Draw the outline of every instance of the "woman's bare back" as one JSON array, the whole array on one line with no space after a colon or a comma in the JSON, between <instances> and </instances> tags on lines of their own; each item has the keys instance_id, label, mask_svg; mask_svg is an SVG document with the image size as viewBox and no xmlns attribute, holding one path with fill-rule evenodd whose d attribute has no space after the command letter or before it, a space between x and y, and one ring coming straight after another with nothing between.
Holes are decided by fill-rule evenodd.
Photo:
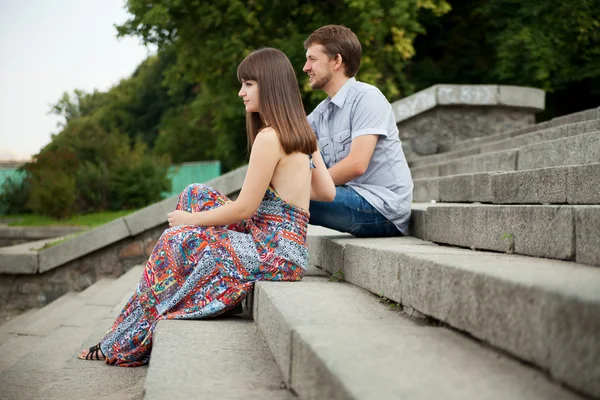
<instances>
[{"instance_id":1,"label":"woman's bare back","mask_svg":"<svg viewBox=\"0 0 600 400\"><path fill-rule=\"evenodd\" d=\"M310 159L308 155L300 152L296 152L286 155L281 148L282 156L276 167L271 181L271 185L283 200L292 205L308 210L310 202L311 182L312 171L310 165Z\"/></svg>"}]
</instances>

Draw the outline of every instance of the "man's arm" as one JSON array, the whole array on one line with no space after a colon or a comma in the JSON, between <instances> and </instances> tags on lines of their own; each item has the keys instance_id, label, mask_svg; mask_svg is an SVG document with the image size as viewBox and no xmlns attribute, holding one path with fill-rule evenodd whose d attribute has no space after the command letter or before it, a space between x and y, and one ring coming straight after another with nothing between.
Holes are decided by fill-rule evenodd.
<instances>
[{"instance_id":1,"label":"man's arm","mask_svg":"<svg viewBox=\"0 0 600 400\"><path fill-rule=\"evenodd\" d=\"M368 167L379 137L379 135L366 134L358 137L352 140L350 152L348 156L328 169L336 187L342 185L360 176L365 173Z\"/></svg>"}]
</instances>

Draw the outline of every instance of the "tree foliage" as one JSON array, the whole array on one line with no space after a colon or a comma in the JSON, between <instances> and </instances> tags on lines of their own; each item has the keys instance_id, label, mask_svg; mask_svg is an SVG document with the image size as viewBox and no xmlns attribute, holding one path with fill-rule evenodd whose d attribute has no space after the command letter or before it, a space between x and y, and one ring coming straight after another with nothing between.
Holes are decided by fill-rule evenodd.
<instances>
[{"instance_id":1,"label":"tree foliage","mask_svg":"<svg viewBox=\"0 0 600 400\"><path fill-rule=\"evenodd\" d=\"M171 87L182 81L196 83L197 96L193 102L168 114L157 147L183 159L209 157L221 159L225 170L244 163L244 110L237 95L239 87L236 77L237 66L250 51L266 46L276 47L287 54L295 68L302 87L305 104L309 109L324 97L322 93L310 91L302 67L305 61L305 51L302 44L311 32L322 25L337 23L350 27L361 39L364 53L359 76L361 80L377 84L388 97L397 97L411 92L413 88L402 69L414 54L413 40L424 31L417 18L422 10L429 10L439 16L450 8L445 0L406 0L402 1L380 0L311 1L219 0L210 2L181 0L128 0L126 7L133 17L117 28L120 35L137 35L147 43L156 44L161 51L174 51L177 60L166 73L166 83Z\"/></svg>"},{"instance_id":2,"label":"tree foliage","mask_svg":"<svg viewBox=\"0 0 600 400\"><path fill-rule=\"evenodd\" d=\"M421 36L415 41L416 55L410 62L411 79L419 89L438 83L489 83L530 86L543 89L548 93L546 118L597 106L600 102L600 6L599 0L575 0L567 2L556 0L533 1L513 0L472 0L468 1L450 1L453 11L441 17L424 14L422 21L428 35Z\"/></svg>"}]
</instances>

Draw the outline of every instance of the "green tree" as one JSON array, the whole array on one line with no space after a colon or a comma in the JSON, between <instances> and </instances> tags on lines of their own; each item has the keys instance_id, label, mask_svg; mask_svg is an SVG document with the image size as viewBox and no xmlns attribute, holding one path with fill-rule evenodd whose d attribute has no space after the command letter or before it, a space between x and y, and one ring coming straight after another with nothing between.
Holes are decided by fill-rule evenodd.
<instances>
[{"instance_id":1,"label":"green tree","mask_svg":"<svg viewBox=\"0 0 600 400\"><path fill-rule=\"evenodd\" d=\"M207 147L196 146L185 153L185 158L196 159L210 155L221 160L226 170L243 163L245 143L243 109L237 95L239 87L236 77L237 64L251 51L264 46L278 47L287 54L296 69L302 88L306 107L312 109L324 94L307 90L307 83L302 69L305 51L301 44L313 30L330 22L349 26L361 39L364 55L359 77L365 81L377 84L388 97L392 98L411 93L413 88L404 71L407 61L414 55L413 40L424 31L417 18L423 10L430 10L437 16L450 11L446 0L350 0L330 2L293 0L288 2L257 0L247 2L218 0L211 2L179 0L129 0L125 5L133 17L117 28L120 35L138 35L147 43L156 44L161 51L173 51L177 60L166 72L166 82L172 88L182 81L195 83L196 97L193 103L181 108L181 116L171 112L161 125L160 147L171 152L185 145L184 136L195 145L198 139L189 135L197 135L202 138L214 137Z\"/></svg>"},{"instance_id":2,"label":"green tree","mask_svg":"<svg viewBox=\"0 0 600 400\"><path fill-rule=\"evenodd\" d=\"M535 1L509 0L472 0L468 1L450 1L453 11L441 17L424 13L421 20L428 33L415 41L416 55L410 63L410 78L419 89L438 83L495 83L538 87L547 91L547 109L542 118L547 118L597 106L600 102L600 4L597 0L575 0L567 2L556 0Z\"/></svg>"}]
</instances>

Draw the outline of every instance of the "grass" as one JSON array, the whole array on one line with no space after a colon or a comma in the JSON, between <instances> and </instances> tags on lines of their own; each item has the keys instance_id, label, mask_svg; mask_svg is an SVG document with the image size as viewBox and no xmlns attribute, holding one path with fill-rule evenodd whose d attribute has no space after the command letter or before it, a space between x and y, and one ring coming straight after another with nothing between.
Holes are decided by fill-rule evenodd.
<instances>
[{"instance_id":1,"label":"grass","mask_svg":"<svg viewBox=\"0 0 600 400\"><path fill-rule=\"evenodd\" d=\"M99 226L118 218L129 214L137 210L124 210L122 211L100 212L73 216L70 218L62 220L57 220L50 217L34 214L26 214L18 215L2 216L1 219L7 221L9 226L70 226L93 227Z\"/></svg>"},{"instance_id":2,"label":"grass","mask_svg":"<svg viewBox=\"0 0 600 400\"><path fill-rule=\"evenodd\" d=\"M54 246L58 244L66 241L84 232L79 232L74 234L73 234L57 240L44 244L42 247L38 248L32 248L31 250L37 251L41 251Z\"/></svg>"}]
</instances>

